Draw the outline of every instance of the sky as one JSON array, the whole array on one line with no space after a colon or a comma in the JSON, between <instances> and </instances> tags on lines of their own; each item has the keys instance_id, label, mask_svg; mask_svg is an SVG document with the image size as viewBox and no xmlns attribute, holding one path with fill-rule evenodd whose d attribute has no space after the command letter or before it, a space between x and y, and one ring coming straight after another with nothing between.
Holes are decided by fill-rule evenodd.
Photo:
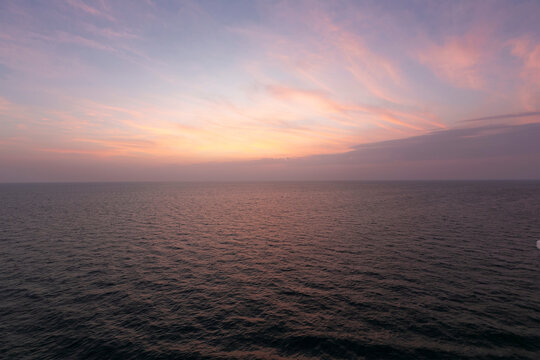
<instances>
[{"instance_id":1,"label":"sky","mask_svg":"<svg viewBox=\"0 0 540 360\"><path fill-rule=\"evenodd\" d=\"M540 1L177 1L120 1L107 0L25 1L0 1L0 182L199 180L387 180L412 179L540 179Z\"/></svg>"}]
</instances>

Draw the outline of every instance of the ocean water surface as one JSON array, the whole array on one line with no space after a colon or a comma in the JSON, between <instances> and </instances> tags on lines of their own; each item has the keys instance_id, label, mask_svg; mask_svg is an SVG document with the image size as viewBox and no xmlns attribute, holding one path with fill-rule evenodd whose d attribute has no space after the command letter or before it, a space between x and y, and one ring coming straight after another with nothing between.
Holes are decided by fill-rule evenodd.
<instances>
[{"instance_id":1,"label":"ocean water surface","mask_svg":"<svg viewBox=\"0 0 540 360\"><path fill-rule=\"evenodd\" d=\"M0 358L29 359L85 358L92 359L540 359L540 251L535 246L540 237L540 182L294 182L285 183L130 183L76 184L0 184Z\"/></svg>"}]
</instances>

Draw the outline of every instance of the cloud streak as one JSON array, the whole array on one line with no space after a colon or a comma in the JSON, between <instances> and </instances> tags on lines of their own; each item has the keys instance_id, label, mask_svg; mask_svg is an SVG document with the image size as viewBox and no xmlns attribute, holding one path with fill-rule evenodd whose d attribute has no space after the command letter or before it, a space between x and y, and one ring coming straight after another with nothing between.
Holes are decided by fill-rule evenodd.
<instances>
[{"instance_id":1,"label":"cloud streak","mask_svg":"<svg viewBox=\"0 0 540 360\"><path fill-rule=\"evenodd\" d=\"M533 112L516 113L512 114L505 114L489 116L482 117L476 118L471 119L461 120L461 122L476 122L480 121L497 120L502 120L518 118L531 117L540 117L540 111L537 111Z\"/></svg>"}]
</instances>

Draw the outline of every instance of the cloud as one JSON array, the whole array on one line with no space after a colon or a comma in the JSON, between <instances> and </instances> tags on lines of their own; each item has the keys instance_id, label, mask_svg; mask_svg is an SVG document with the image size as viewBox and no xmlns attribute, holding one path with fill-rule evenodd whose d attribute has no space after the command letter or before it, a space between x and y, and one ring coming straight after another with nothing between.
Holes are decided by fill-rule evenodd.
<instances>
[{"instance_id":1,"label":"cloud","mask_svg":"<svg viewBox=\"0 0 540 360\"><path fill-rule=\"evenodd\" d=\"M305 107L311 107L317 109L321 114L336 113L343 115L346 119L345 123L349 125L358 125L367 120L361 114L371 114L379 121L418 131L425 130L424 125L427 124L440 128L446 127L438 122L431 121L421 114L408 113L387 108L368 105L350 104L339 102L334 100L326 93L322 91L300 89L283 86L266 86L269 93L279 99L283 100L296 102ZM366 121L371 123L371 120Z\"/></svg>"},{"instance_id":2,"label":"cloud","mask_svg":"<svg viewBox=\"0 0 540 360\"><path fill-rule=\"evenodd\" d=\"M4 97L0 96L0 112L2 112L8 110L11 106L11 102L10 102L6 99Z\"/></svg>"},{"instance_id":3,"label":"cloud","mask_svg":"<svg viewBox=\"0 0 540 360\"><path fill-rule=\"evenodd\" d=\"M490 116L475 118L471 119L461 120L461 122L473 122L491 120L504 120L517 118L530 117L535 117L540 116L540 111L535 111L537 112L525 112L521 113L505 114Z\"/></svg>"},{"instance_id":4,"label":"cloud","mask_svg":"<svg viewBox=\"0 0 540 360\"><path fill-rule=\"evenodd\" d=\"M434 160L438 161L477 158L483 158L529 154L540 154L540 143L536 140L540 132L540 122L526 125L498 125L446 130L400 140L396 140L358 146L356 150L348 155L352 155L357 159L378 163L387 162Z\"/></svg>"},{"instance_id":5,"label":"cloud","mask_svg":"<svg viewBox=\"0 0 540 360\"><path fill-rule=\"evenodd\" d=\"M93 15L108 19L108 20L113 21L115 20L113 16L109 13L106 11L91 6L87 4L82 0L67 0L67 3L74 8L83 12L84 13Z\"/></svg>"},{"instance_id":6,"label":"cloud","mask_svg":"<svg viewBox=\"0 0 540 360\"><path fill-rule=\"evenodd\" d=\"M195 180L210 176L233 180L262 180L266 179L283 180L348 180L405 179L477 179L540 178L540 144L537 140L540 136L540 123L517 125L486 126L438 131L425 135L398 140L359 145L352 151L340 154L318 155L289 159L268 159L246 162L202 164L185 167L176 175L181 179L180 173L184 174L185 178ZM176 172L171 171L171 177Z\"/></svg>"},{"instance_id":7,"label":"cloud","mask_svg":"<svg viewBox=\"0 0 540 360\"><path fill-rule=\"evenodd\" d=\"M536 41L529 37L521 37L508 41L508 46L510 46L512 55L520 59L522 66L519 75L522 79L522 83L519 92L522 103L528 109L535 110L539 108L540 100L540 42Z\"/></svg>"},{"instance_id":8,"label":"cloud","mask_svg":"<svg viewBox=\"0 0 540 360\"><path fill-rule=\"evenodd\" d=\"M236 174L249 179L274 179L303 180L308 179L329 180L424 179L477 179L540 178L540 123L523 125L489 126L438 131L425 135L396 140L360 145L354 150L346 153L329 155L317 155L287 160L279 159L270 159L247 163L229 164ZM208 166L201 164L199 168L205 174L218 170L226 172L227 166L220 165ZM232 179L233 172L225 174Z\"/></svg>"},{"instance_id":9,"label":"cloud","mask_svg":"<svg viewBox=\"0 0 540 360\"><path fill-rule=\"evenodd\" d=\"M348 22L338 18L331 10L327 9L328 5L318 4L320 8L312 8L306 9L296 3L284 3L276 7L265 7L264 12L270 12L269 16L286 22L293 21L295 34L294 38L280 29L269 29L260 25L254 26L232 27L228 30L249 39L270 59L278 60L281 64L281 70L318 88L331 92L339 91L340 83L345 78L354 83L355 90L367 94L373 101L403 104L404 98L402 90L408 86L398 60L380 52L360 33L355 32L346 25ZM351 8L351 18L357 16L362 10ZM340 79L334 78L337 72Z\"/></svg>"},{"instance_id":10,"label":"cloud","mask_svg":"<svg viewBox=\"0 0 540 360\"><path fill-rule=\"evenodd\" d=\"M448 37L444 40L442 44L433 44L429 45L424 49L419 51L417 55L418 60L429 68L439 78L455 86L464 88L481 89L486 84L482 74L482 66L487 54L485 37L476 33L472 32L460 37L456 36Z\"/></svg>"}]
</instances>

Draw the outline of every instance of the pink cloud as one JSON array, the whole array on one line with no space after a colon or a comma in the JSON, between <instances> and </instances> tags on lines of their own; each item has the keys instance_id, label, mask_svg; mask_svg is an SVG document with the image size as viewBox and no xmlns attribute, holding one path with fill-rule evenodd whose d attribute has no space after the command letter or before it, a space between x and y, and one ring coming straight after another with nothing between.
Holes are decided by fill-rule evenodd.
<instances>
[{"instance_id":1,"label":"pink cloud","mask_svg":"<svg viewBox=\"0 0 540 360\"><path fill-rule=\"evenodd\" d=\"M318 11L311 11L299 17L308 31L309 35L299 35L300 39L293 39L259 27L230 28L229 30L235 33L251 39L259 45L269 58L278 60L283 66L283 70L297 78L306 80L311 84L327 91L336 90L332 83L342 81L343 77L354 78L356 87L368 92L374 99L395 103L400 103L404 101L403 96L399 96L398 92L406 86L406 81L398 64L392 59L373 50L361 35L352 32L343 25L333 20L329 13ZM328 77L328 73L342 72L342 76L336 82L335 75ZM325 74L326 81L321 80L321 74ZM287 8L287 12L293 12L297 10ZM277 16L289 16L283 14Z\"/></svg>"},{"instance_id":2,"label":"pink cloud","mask_svg":"<svg viewBox=\"0 0 540 360\"><path fill-rule=\"evenodd\" d=\"M67 0L67 3L74 8L80 10L85 13L105 18L111 21L115 20L113 16L107 12L105 11L100 10L85 3L84 1L80 0Z\"/></svg>"},{"instance_id":3,"label":"pink cloud","mask_svg":"<svg viewBox=\"0 0 540 360\"><path fill-rule=\"evenodd\" d=\"M486 59L486 46L484 37L474 33L470 33L462 37L455 36L446 38L442 44L432 44L420 51L417 55L418 60L432 71L439 78L457 87L465 88L480 89L484 87L485 81L482 75L481 67Z\"/></svg>"},{"instance_id":4,"label":"pink cloud","mask_svg":"<svg viewBox=\"0 0 540 360\"><path fill-rule=\"evenodd\" d=\"M114 40L115 39L132 39L139 38L139 36L125 29L115 29L108 27L100 27L90 24L84 24L84 29L89 33L105 38Z\"/></svg>"},{"instance_id":5,"label":"pink cloud","mask_svg":"<svg viewBox=\"0 0 540 360\"><path fill-rule=\"evenodd\" d=\"M268 86L270 94L282 100L299 102L305 106L312 105L324 112L344 114L347 119L347 124L358 125L362 123L363 119L361 113L365 113L373 115L379 120L377 124L381 121L417 131L421 131L426 129L420 123L429 124L441 128L445 128L445 125L427 119L427 116L373 106L367 105L350 104L338 102L333 99L323 92L319 91L297 89L283 86Z\"/></svg>"},{"instance_id":6,"label":"pink cloud","mask_svg":"<svg viewBox=\"0 0 540 360\"><path fill-rule=\"evenodd\" d=\"M369 91L375 96L390 102L396 103L403 102L389 88L388 84L392 84L392 86L403 86L404 80L398 66L388 59L370 50L360 38L342 30L338 30L336 37L337 43L347 60L346 69Z\"/></svg>"},{"instance_id":7,"label":"pink cloud","mask_svg":"<svg viewBox=\"0 0 540 360\"><path fill-rule=\"evenodd\" d=\"M526 38L519 38L508 41L508 45L510 46L512 55L520 59L521 63L520 75L522 82L519 92L522 103L525 108L529 110L535 110L539 109L540 103L540 43L536 42L529 38L525 37Z\"/></svg>"},{"instance_id":8,"label":"pink cloud","mask_svg":"<svg viewBox=\"0 0 540 360\"><path fill-rule=\"evenodd\" d=\"M0 111L7 111L11 104L8 100L1 96L0 97Z\"/></svg>"}]
</instances>

